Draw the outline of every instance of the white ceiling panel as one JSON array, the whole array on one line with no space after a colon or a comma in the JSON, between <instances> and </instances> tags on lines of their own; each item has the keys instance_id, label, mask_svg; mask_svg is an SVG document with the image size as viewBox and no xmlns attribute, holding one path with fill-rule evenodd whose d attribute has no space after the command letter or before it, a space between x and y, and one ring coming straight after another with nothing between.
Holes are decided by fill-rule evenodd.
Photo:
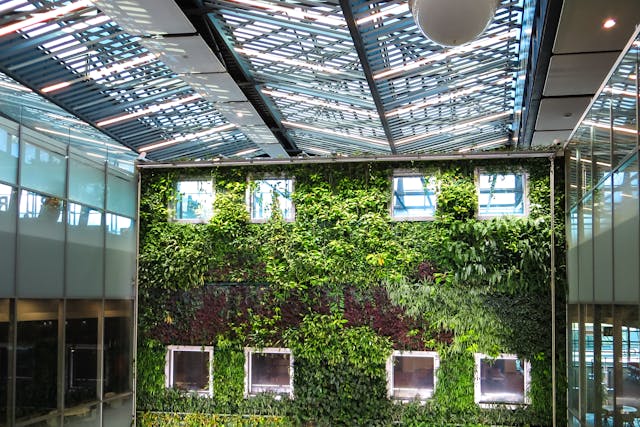
<instances>
[{"instance_id":1,"label":"white ceiling panel","mask_svg":"<svg viewBox=\"0 0 640 427\"><path fill-rule=\"evenodd\" d=\"M572 54L560 55L555 55L551 58L543 94L545 96L588 95L594 94L598 89L606 77L608 72L612 67L618 56L618 52L608 52L606 53Z\"/></svg>"},{"instance_id":2,"label":"white ceiling panel","mask_svg":"<svg viewBox=\"0 0 640 427\"><path fill-rule=\"evenodd\" d=\"M230 75L226 73L210 73L206 74L184 74L179 77L190 85L195 91L199 93L208 100L212 102L218 102L222 103L227 102L247 101L247 99Z\"/></svg>"},{"instance_id":3,"label":"white ceiling panel","mask_svg":"<svg viewBox=\"0 0 640 427\"><path fill-rule=\"evenodd\" d=\"M264 125L260 126L242 126L241 128L242 132L256 144L279 144L278 140L275 137L268 128Z\"/></svg>"},{"instance_id":4,"label":"white ceiling panel","mask_svg":"<svg viewBox=\"0 0 640 427\"><path fill-rule=\"evenodd\" d=\"M561 131L538 131L534 132L531 144L532 147L543 147L556 146L561 147L570 135L571 131L569 130L563 130Z\"/></svg>"},{"instance_id":5,"label":"white ceiling panel","mask_svg":"<svg viewBox=\"0 0 640 427\"><path fill-rule=\"evenodd\" d=\"M226 71L223 65L213 53L209 47L200 36L185 36L187 37L155 38L142 40L142 44L157 55L172 71L178 74L201 73L217 73Z\"/></svg>"},{"instance_id":6,"label":"white ceiling panel","mask_svg":"<svg viewBox=\"0 0 640 427\"><path fill-rule=\"evenodd\" d=\"M108 16L126 30L129 34L136 35L163 34L180 34L195 33L196 30L181 10L173 0L93 0L93 3Z\"/></svg>"},{"instance_id":7,"label":"white ceiling panel","mask_svg":"<svg viewBox=\"0 0 640 427\"><path fill-rule=\"evenodd\" d=\"M536 123L535 130L572 130L576 125L590 102L591 97L586 96L584 97L546 98L541 101Z\"/></svg>"},{"instance_id":8,"label":"white ceiling panel","mask_svg":"<svg viewBox=\"0 0 640 427\"><path fill-rule=\"evenodd\" d=\"M553 54L592 52L600 52L622 50L635 29L640 20L640 0L564 0L560 19L553 50ZM604 29L602 25L609 18L615 19L616 25L609 29Z\"/></svg>"},{"instance_id":9,"label":"white ceiling panel","mask_svg":"<svg viewBox=\"0 0 640 427\"><path fill-rule=\"evenodd\" d=\"M254 125L264 125L264 122L250 102L246 101L242 102L217 103L216 108L232 123L234 123L239 126Z\"/></svg>"}]
</instances>

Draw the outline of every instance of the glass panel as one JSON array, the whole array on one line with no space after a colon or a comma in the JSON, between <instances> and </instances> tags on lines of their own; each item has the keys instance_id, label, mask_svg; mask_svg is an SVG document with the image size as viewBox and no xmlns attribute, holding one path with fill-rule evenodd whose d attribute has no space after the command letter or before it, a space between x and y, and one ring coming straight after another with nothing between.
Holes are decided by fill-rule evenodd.
<instances>
[{"instance_id":1,"label":"glass panel","mask_svg":"<svg viewBox=\"0 0 640 427\"><path fill-rule=\"evenodd\" d=\"M103 164L83 159L76 155L71 154L69 164L69 199L77 202L82 203L99 208L104 208L105 175Z\"/></svg>"},{"instance_id":2,"label":"glass panel","mask_svg":"<svg viewBox=\"0 0 640 427\"><path fill-rule=\"evenodd\" d=\"M614 190L614 233L615 301L619 303L636 303L640 301L639 289L640 277L640 251L638 245L638 236L640 236L639 221L640 216L639 205L639 180L637 156L635 156L613 176Z\"/></svg>"},{"instance_id":3,"label":"glass panel","mask_svg":"<svg viewBox=\"0 0 640 427\"><path fill-rule=\"evenodd\" d=\"M104 400L110 399L131 390L132 324L132 301L111 301L107 300L104 304L104 384Z\"/></svg>"},{"instance_id":4,"label":"glass panel","mask_svg":"<svg viewBox=\"0 0 640 427\"><path fill-rule=\"evenodd\" d=\"M25 187L55 196L61 197L65 197L66 163L65 156L60 154L25 141L22 146L21 161L21 184ZM25 130L23 135L33 135Z\"/></svg>"},{"instance_id":5,"label":"glass panel","mask_svg":"<svg viewBox=\"0 0 640 427\"><path fill-rule=\"evenodd\" d=\"M579 418L580 386L580 334L579 311L579 305L573 304L568 306L568 327L569 331L568 338L568 358L569 362L568 371L568 397L569 413L574 416Z\"/></svg>"},{"instance_id":6,"label":"glass panel","mask_svg":"<svg viewBox=\"0 0 640 427\"><path fill-rule=\"evenodd\" d=\"M578 256L578 230L579 226L578 219L578 208L574 207L571 211L569 216L570 220L569 229L567 235L568 239L567 246L567 273L569 289L569 302L571 303L579 301L579 279Z\"/></svg>"},{"instance_id":7,"label":"glass panel","mask_svg":"<svg viewBox=\"0 0 640 427\"><path fill-rule=\"evenodd\" d=\"M8 299L0 299L0 426L4 426L8 425L7 415L9 368L9 347L10 303Z\"/></svg>"},{"instance_id":8,"label":"glass panel","mask_svg":"<svg viewBox=\"0 0 640 427\"><path fill-rule=\"evenodd\" d=\"M103 216L101 212L83 205L69 202L67 235L66 272L66 297L101 298L103 294L104 270L104 229L102 221Z\"/></svg>"},{"instance_id":9,"label":"glass panel","mask_svg":"<svg viewBox=\"0 0 640 427\"><path fill-rule=\"evenodd\" d=\"M135 276L136 260L136 247L135 224L133 220L129 218L113 214L106 213L106 227L107 231L106 240L106 275L105 296L108 298L131 298L133 294L133 285Z\"/></svg>"},{"instance_id":10,"label":"glass panel","mask_svg":"<svg viewBox=\"0 0 640 427\"><path fill-rule=\"evenodd\" d=\"M100 421L99 404L96 403L91 405L80 405L65 409L64 416L64 427L90 427L94 426L96 427L100 426Z\"/></svg>"},{"instance_id":11,"label":"glass panel","mask_svg":"<svg viewBox=\"0 0 640 427\"><path fill-rule=\"evenodd\" d=\"M291 194L293 190L293 181L290 179L268 179L264 180L258 180L254 182L255 187L251 196L251 220L266 220L270 218L275 195L275 200L280 208L282 215L285 220L293 220L294 216Z\"/></svg>"},{"instance_id":12,"label":"glass panel","mask_svg":"<svg viewBox=\"0 0 640 427\"><path fill-rule=\"evenodd\" d=\"M589 159L592 160L593 174L593 185L595 185L601 180L611 171L611 137L610 114L610 95L606 92L602 92L595 101L584 123L592 126L592 132L591 136L592 144L592 156L585 156L585 160Z\"/></svg>"},{"instance_id":13,"label":"glass panel","mask_svg":"<svg viewBox=\"0 0 640 427\"><path fill-rule=\"evenodd\" d=\"M580 302L593 302L593 247L592 234L593 228L592 217L593 219L591 196L588 196L579 207L578 212L578 219L579 223L578 236L579 241L578 250L579 285L579 298Z\"/></svg>"},{"instance_id":14,"label":"glass panel","mask_svg":"<svg viewBox=\"0 0 640 427\"><path fill-rule=\"evenodd\" d=\"M76 411L83 416L87 415L88 407L82 403L98 400L98 319L101 309L101 302L89 300L67 300L66 307L65 340L65 411Z\"/></svg>"},{"instance_id":15,"label":"glass panel","mask_svg":"<svg viewBox=\"0 0 640 427\"><path fill-rule=\"evenodd\" d=\"M107 400L106 397L103 406L103 427L119 427L132 425L133 401L132 395L130 394L125 397Z\"/></svg>"},{"instance_id":16,"label":"glass panel","mask_svg":"<svg viewBox=\"0 0 640 427\"><path fill-rule=\"evenodd\" d=\"M172 350L173 364L172 368L173 376L171 380L173 386L181 390L194 391L200 391L209 389L209 375L210 353L203 351L188 351Z\"/></svg>"},{"instance_id":17,"label":"glass panel","mask_svg":"<svg viewBox=\"0 0 640 427\"><path fill-rule=\"evenodd\" d=\"M213 214L213 205L214 197L212 180L206 181L180 181L177 185L177 197L175 211L175 219L180 220L201 220L205 221L210 219Z\"/></svg>"},{"instance_id":18,"label":"glass panel","mask_svg":"<svg viewBox=\"0 0 640 427\"><path fill-rule=\"evenodd\" d=\"M618 378L616 389L616 405L619 409L619 414L623 423L632 422L638 410L640 401L640 321L638 305L628 306L616 306L615 311L616 339L620 340L620 350L621 354L619 358L621 362L617 367L619 372L617 372Z\"/></svg>"},{"instance_id":19,"label":"glass panel","mask_svg":"<svg viewBox=\"0 0 640 427\"><path fill-rule=\"evenodd\" d=\"M64 253L64 233L63 214L65 210L64 201L55 197L49 197L24 190L20 194L19 217L18 252L18 284L17 289L18 295L25 297L61 297L63 293Z\"/></svg>"},{"instance_id":20,"label":"glass panel","mask_svg":"<svg viewBox=\"0 0 640 427\"><path fill-rule=\"evenodd\" d=\"M525 195L526 175L522 173L514 174L492 174L480 173L479 180L479 215L484 216L507 215L525 215L526 193Z\"/></svg>"},{"instance_id":21,"label":"glass panel","mask_svg":"<svg viewBox=\"0 0 640 427\"><path fill-rule=\"evenodd\" d=\"M614 166L619 165L623 158L633 151L636 147L637 143L637 129L638 129L636 108L637 104L636 86L638 83L636 76L636 64L638 61L638 54L640 51L640 44L636 42L630 46L630 50L623 58L617 68L612 75L608 87L604 90L610 90L611 96L613 119Z\"/></svg>"},{"instance_id":22,"label":"glass panel","mask_svg":"<svg viewBox=\"0 0 640 427\"><path fill-rule=\"evenodd\" d=\"M11 297L15 295L15 253L17 210L17 192L15 188L0 183L0 296Z\"/></svg>"},{"instance_id":23,"label":"glass panel","mask_svg":"<svg viewBox=\"0 0 640 427\"><path fill-rule=\"evenodd\" d=\"M17 170L19 151L18 126L16 123L0 117L0 180L8 183L15 184L17 183Z\"/></svg>"},{"instance_id":24,"label":"glass panel","mask_svg":"<svg viewBox=\"0 0 640 427\"><path fill-rule=\"evenodd\" d=\"M17 337L16 360L16 419L18 423L44 415L55 415L57 404L58 323L58 302L54 300L17 300Z\"/></svg>"},{"instance_id":25,"label":"glass panel","mask_svg":"<svg viewBox=\"0 0 640 427\"><path fill-rule=\"evenodd\" d=\"M434 357L399 356L393 356L393 397L406 399L421 398L428 398L433 394L434 386Z\"/></svg>"},{"instance_id":26,"label":"glass panel","mask_svg":"<svg viewBox=\"0 0 640 427\"><path fill-rule=\"evenodd\" d=\"M483 358L480 363L480 403L525 403L525 383L524 362L519 359L502 359L504 358L493 359Z\"/></svg>"},{"instance_id":27,"label":"glass panel","mask_svg":"<svg viewBox=\"0 0 640 427\"><path fill-rule=\"evenodd\" d=\"M613 297L613 258L612 254L613 246L612 212L612 181L609 176L594 192L593 201L593 241L594 264L593 268L594 276L594 302L599 303L611 302Z\"/></svg>"},{"instance_id":28,"label":"glass panel","mask_svg":"<svg viewBox=\"0 0 640 427\"><path fill-rule=\"evenodd\" d=\"M611 305L595 305L594 344L594 350L595 354L594 367L594 386L596 386L594 408L597 418L599 410L606 420L607 412L612 412L606 407L614 404L614 395L616 384L614 372L614 335L613 314Z\"/></svg>"},{"instance_id":29,"label":"glass panel","mask_svg":"<svg viewBox=\"0 0 640 427\"><path fill-rule=\"evenodd\" d=\"M577 156L578 151L575 143L571 143L568 147L570 151L567 161L568 166L567 169L568 177L567 175L568 187L568 206L575 206L581 196L579 189L580 182L579 181L579 172L580 174L579 162Z\"/></svg>"},{"instance_id":30,"label":"glass panel","mask_svg":"<svg viewBox=\"0 0 640 427\"><path fill-rule=\"evenodd\" d=\"M256 393L268 391L282 392L289 388L290 384L290 354L286 353L251 353L251 393Z\"/></svg>"},{"instance_id":31,"label":"glass panel","mask_svg":"<svg viewBox=\"0 0 640 427\"><path fill-rule=\"evenodd\" d=\"M600 417L600 411L599 406L595 404L596 398L596 392L599 388L596 385L596 373L601 371L594 368L595 362L600 360L599 355L596 360L595 340L596 336L594 332L594 306L590 304L588 305L583 305L584 311L583 336L584 334L584 366L581 372L581 419L583 423L589 418L593 424L594 415L597 409ZM601 334L597 333L598 341ZM597 331L601 330L598 327Z\"/></svg>"},{"instance_id":32,"label":"glass panel","mask_svg":"<svg viewBox=\"0 0 640 427\"><path fill-rule=\"evenodd\" d=\"M434 216L436 199L434 178L427 181L424 176L408 176L404 177L393 177L393 183L392 216L396 219L411 219L430 218Z\"/></svg>"},{"instance_id":33,"label":"glass panel","mask_svg":"<svg viewBox=\"0 0 640 427\"><path fill-rule=\"evenodd\" d=\"M126 176L117 172L110 168L107 177L107 210L116 213L131 217L135 217L137 210L137 181L134 176Z\"/></svg>"}]
</instances>

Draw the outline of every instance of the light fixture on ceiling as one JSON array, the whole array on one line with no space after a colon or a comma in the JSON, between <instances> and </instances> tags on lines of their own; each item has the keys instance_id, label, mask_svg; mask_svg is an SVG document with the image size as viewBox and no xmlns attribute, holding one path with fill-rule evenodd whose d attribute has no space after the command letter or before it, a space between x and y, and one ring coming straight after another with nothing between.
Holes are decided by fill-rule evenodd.
<instances>
[{"instance_id":1,"label":"light fixture on ceiling","mask_svg":"<svg viewBox=\"0 0 640 427\"><path fill-rule=\"evenodd\" d=\"M605 29L609 29L613 28L616 24L616 20L613 18L608 18L603 22L602 27Z\"/></svg>"},{"instance_id":2,"label":"light fixture on ceiling","mask_svg":"<svg viewBox=\"0 0 640 427\"><path fill-rule=\"evenodd\" d=\"M499 0L409 0L409 8L417 26L425 36L437 44L448 47L461 45L476 39L489 25L495 14Z\"/></svg>"}]
</instances>

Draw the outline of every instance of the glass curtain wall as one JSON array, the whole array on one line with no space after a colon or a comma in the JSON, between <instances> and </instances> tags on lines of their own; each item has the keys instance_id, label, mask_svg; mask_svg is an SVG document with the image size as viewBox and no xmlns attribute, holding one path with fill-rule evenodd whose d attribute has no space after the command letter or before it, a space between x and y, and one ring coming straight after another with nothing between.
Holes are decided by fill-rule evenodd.
<instances>
[{"instance_id":1,"label":"glass curtain wall","mask_svg":"<svg viewBox=\"0 0 640 427\"><path fill-rule=\"evenodd\" d=\"M134 306L136 265L137 177L134 166L135 154L76 120L35 98L35 94L15 93L0 85L0 96L8 103L0 105L0 426L131 426L133 409L133 370Z\"/></svg>"},{"instance_id":2,"label":"glass curtain wall","mask_svg":"<svg viewBox=\"0 0 640 427\"><path fill-rule=\"evenodd\" d=\"M570 426L640 426L640 218L638 136L638 77L640 40L636 34L573 135L567 146L567 222L569 299L568 314L568 406Z\"/></svg>"}]
</instances>

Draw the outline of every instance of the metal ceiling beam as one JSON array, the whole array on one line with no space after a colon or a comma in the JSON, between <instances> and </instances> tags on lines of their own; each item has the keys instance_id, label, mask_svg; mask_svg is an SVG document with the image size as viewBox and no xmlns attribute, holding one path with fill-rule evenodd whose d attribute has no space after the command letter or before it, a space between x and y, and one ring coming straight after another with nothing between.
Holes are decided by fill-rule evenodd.
<instances>
[{"instance_id":1,"label":"metal ceiling beam","mask_svg":"<svg viewBox=\"0 0 640 427\"><path fill-rule=\"evenodd\" d=\"M192 168L227 167L285 165L310 164L360 163L365 162L401 162L434 161L476 160L509 159L554 158L563 156L563 150L550 150L546 151L502 151L471 153L449 154L405 155L350 157L302 157L285 159L267 158L259 158L243 160L227 160L223 159L215 161L163 162L140 162L136 164L139 169L159 169Z\"/></svg>"},{"instance_id":2,"label":"metal ceiling beam","mask_svg":"<svg viewBox=\"0 0 640 427\"><path fill-rule=\"evenodd\" d=\"M391 150L391 154L397 154L393 136L389 123L385 115L384 105L382 101L375 81L373 77L372 69L370 65L369 60L363 41L362 36L359 31L356 23L350 0L340 0L340 4L356 50L373 99L384 131Z\"/></svg>"},{"instance_id":3,"label":"metal ceiling beam","mask_svg":"<svg viewBox=\"0 0 640 427\"><path fill-rule=\"evenodd\" d=\"M288 134L287 130L281 123L281 118L277 110L266 97L262 94L247 67L243 65L243 60L234 50L231 42L225 34L215 16L212 8L205 6L203 0L176 0L177 4L196 29L200 36L220 59L231 76L250 102L286 152L290 155L296 155L301 152Z\"/></svg>"}]
</instances>

